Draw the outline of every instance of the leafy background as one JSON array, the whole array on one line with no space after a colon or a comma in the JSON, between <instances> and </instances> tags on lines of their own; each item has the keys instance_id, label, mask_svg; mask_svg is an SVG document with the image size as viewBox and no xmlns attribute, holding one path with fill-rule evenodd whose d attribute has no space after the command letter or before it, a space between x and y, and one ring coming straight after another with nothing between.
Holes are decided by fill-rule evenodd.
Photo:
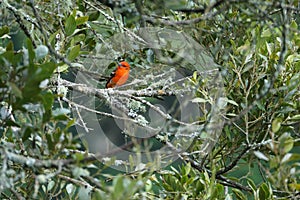
<instances>
[{"instance_id":1,"label":"leafy background","mask_svg":"<svg viewBox=\"0 0 300 200\"><path fill-rule=\"evenodd\" d=\"M88 0L68 1L16 1L2 0L1 4L0 53L0 98L1 174L0 191L1 199L146 199L298 199L300 195L299 171L300 75L299 0L264 1L247 1L225 0L211 1L202 0L158 1L139 0L95 1ZM224 128L217 144L209 154L203 156L197 153L203 142L202 138L196 138L193 144L178 161L163 169L155 170L140 170L128 173L114 170L85 152L84 145L73 125L82 121L71 114L71 108L75 103L69 100L70 91L78 89L73 83L73 74L79 71L91 74L99 80L106 77L112 71L119 56L123 56L135 67L132 71L132 79L138 80L147 73L156 76L164 72L157 74L157 70L167 66L158 62L156 52L148 49L128 52L121 48L100 59L108 66L107 70L93 68L100 45L111 46L105 40L118 33L132 33L143 27L156 27L169 28L186 33L205 48L219 66L224 83L227 102ZM206 101L204 83L199 75L194 73L187 83L198 89L194 99ZM160 94L162 83L158 82L153 88L154 94ZM98 108L108 114L106 102L100 101ZM137 91L146 86L135 84L130 89ZM170 87L171 95L182 88ZM166 57L174 57L171 52L163 52ZM199 120L205 122L209 113ZM99 88L103 88L105 82L99 82ZM126 109L134 108L132 104L128 104ZM153 99L146 99L149 103L153 103ZM101 119L110 118L104 114ZM87 65L87 60L94 62Z\"/></svg>"}]
</instances>

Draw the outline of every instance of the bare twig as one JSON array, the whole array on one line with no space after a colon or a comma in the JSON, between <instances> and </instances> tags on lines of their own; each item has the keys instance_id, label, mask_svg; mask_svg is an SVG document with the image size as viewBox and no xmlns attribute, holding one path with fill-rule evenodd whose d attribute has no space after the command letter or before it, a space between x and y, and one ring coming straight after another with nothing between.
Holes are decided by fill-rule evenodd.
<instances>
[{"instance_id":1,"label":"bare twig","mask_svg":"<svg viewBox=\"0 0 300 200\"><path fill-rule=\"evenodd\" d=\"M249 192L252 192L251 188L248 187L236 182L229 179L221 175L216 175L216 179L218 179L224 185L225 185L242 190ZM206 171L211 177L212 173L212 172L204 168L203 167L201 164L190 158L185 155L187 154L182 153L178 156L180 156L180 158L186 162L190 163L192 167L199 171L200 172Z\"/></svg>"},{"instance_id":2,"label":"bare twig","mask_svg":"<svg viewBox=\"0 0 300 200\"><path fill-rule=\"evenodd\" d=\"M238 158L235 158L233 162L232 162L223 169L221 170L217 171L216 175L218 176L227 172L234 168L237 164L240 159L252 148L249 146L247 146L247 147L243 149L243 151L236 157Z\"/></svg>"},{"instance_id":3,"label":"bare twig","mask_svg":"<svg viewBox=\"0 0 300 200\"><path fill-rule=\"evenodd\" d=\"M33 39L29 32L29 31L24 24L24 23L19 13L16 8L12 6L7 2L5 2L6 6L14 15L16 19L16 21L19 25L20 27L28 38L30 39L32 43L35 48L37 47L34 40ZM31 18L30 21L31 23L35 24L35 23ZM27 19L28 20L29 20L28 16Z\"/></svg>"},{"instance_id":4,"label":"bare twig","mask_svg":"<svg viewBox=\"0 0 300 200\"><path fill-rule=\"evenodd\" d=\"M75 179L61 174L60 174L56 177L66 180L68 182L70 182L76 185L86 188L90 188L91 190L95 190L95 187L90 185L88 182L80 180Z\"/></svg>"}]
</instances>

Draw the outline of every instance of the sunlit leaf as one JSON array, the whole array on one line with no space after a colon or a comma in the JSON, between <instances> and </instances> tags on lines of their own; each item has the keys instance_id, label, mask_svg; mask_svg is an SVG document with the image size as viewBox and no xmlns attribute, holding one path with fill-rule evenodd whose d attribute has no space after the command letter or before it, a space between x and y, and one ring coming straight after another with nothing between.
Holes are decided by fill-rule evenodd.
<instances>
[{"instance_id":1,"label":"sunlit leaf","mask_svg":"<svg viewBox=\"0 0 300 200\"><path fill-rule=\"evenodd\" d=\"M275 118L272 122L272 132L276 133L278 130L279 132L279 130L281 126L282 119L280 118Z\"/></svg>"},{"instance_id":2,"label":"sunlit leaf","mask_svg":"<svg viewBox=\"0 0 300 200\"><path fill-rule=\"evenodd\" d=\"M9 33L9 27L7 26L2 26L0 29L0 37L2 37L4 35Z\"/></svg>"},{"instance_id":3,"label":"sunlit leaf","mask_svg":"<svg viewBox=\"0 0 300 200\"><path fill-rule=\"evenodd\" d=\"M236 199L241 200L246 200L247 199L245 195L239 190L238 189L234 189L232 190L235 195L236 195Z\"/></svg>"},{"instance_id":4,"label":"sunlit leaf","mask_svg":"<svg viewBox=\"0 0 300 200\"><path fill-rule=\"evenodd\" d=\"M76 21L73 15L70 15L67 19L65 25L65 31L67 36L68 36L72 35L76 28Z\"/></svg>"},{"instance_id":5,"label":"sunlit leaf","mask_svg":"<svg viewBox=\"0 0 300 200\"><path fill-rule=\"evenodd\" d=\"M263 152L257 151L252 152L260 159L267 161L270 159L262 153Z\"/></svg>"},{"instance_id":6,"label":"sunlit leaf","mask_svg":"<svg viewBox=\"0 0 300 200\"><path fill-rule=\"evenodd\" d=\"M77 26L83 24L88 21L89 17L90 16L85 16L81 17L77 17L75 21L76 21L76 24Z\"/></svg>"},{"instance_id":7,"label":"sunlit leaf","mask_svg":"<svg viewBox=\"0 0 300 200\"><path fill-rule=\"evenodd\" d=\"M79 55L80 51L80 45L77 45L73 47L72 48L69 53L68 56L68 60L71 61L72 61Z\"/></svg>"}]
</instances>

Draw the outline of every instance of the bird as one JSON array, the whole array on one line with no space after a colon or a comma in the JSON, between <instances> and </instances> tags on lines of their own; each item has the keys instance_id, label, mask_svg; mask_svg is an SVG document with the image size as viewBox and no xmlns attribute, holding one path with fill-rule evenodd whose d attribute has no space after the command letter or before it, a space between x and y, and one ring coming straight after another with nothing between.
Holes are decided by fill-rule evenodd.
<instances>
[{"instance_id":1,"label":"bird","mask_svg":"<svg viewBox=\"0 0 300 200\"><path fill-rule=\"evenodd\" d=\"M121 85L125 84L129 77L130 68L130 64L129 63L125 61L120 61L122 62L119 62L116 69L112 72L110 77L105 86L105 88L113 88L117 86L121 86Z\"/></svg>"}]
</instances>

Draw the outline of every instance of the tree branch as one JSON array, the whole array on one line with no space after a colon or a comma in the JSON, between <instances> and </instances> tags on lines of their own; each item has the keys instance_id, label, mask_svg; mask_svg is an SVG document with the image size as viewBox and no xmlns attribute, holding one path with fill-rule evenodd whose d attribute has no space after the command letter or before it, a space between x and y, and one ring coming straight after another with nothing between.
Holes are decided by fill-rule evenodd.
<instances>
[{"instance_id":1,"label":"tree branch","mask_svg":"<svg viewBox=\"0 0 300 200\"><path fill-rule=\"evenodd\" d=\"M247 146L234 160L233 162L232 162L223 169L216 172L217 177L218 176L227 172L234 168L237 164L240 159L249 151L251 147L249 146Z\"/></svg>"}]
</instances>

